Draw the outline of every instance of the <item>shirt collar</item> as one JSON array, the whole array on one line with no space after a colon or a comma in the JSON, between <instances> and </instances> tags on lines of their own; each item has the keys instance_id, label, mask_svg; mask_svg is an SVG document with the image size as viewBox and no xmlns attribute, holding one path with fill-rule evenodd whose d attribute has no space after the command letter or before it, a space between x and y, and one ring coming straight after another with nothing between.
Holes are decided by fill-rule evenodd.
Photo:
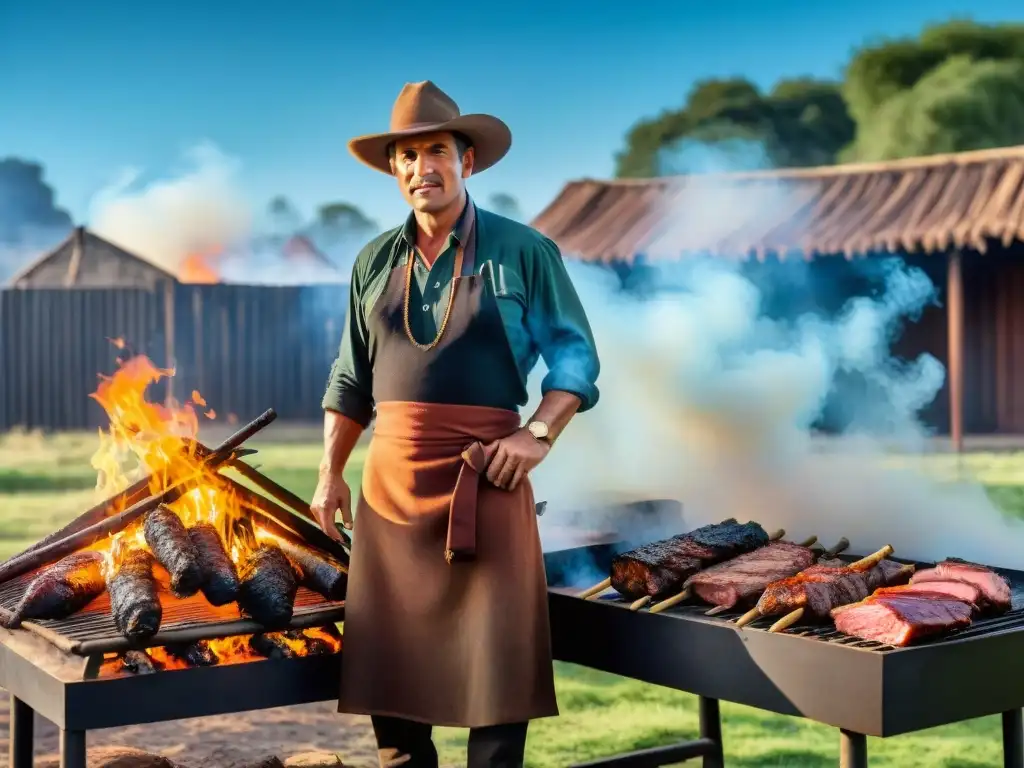
<instances>
[{"instance_id":1,"label":"shirt collar","mask_svg":"<svg viewBox=\"0 0 1024 768\"><path fill-rule=\"evenodd\" d=\"M468 230L471 218L467 215L473 202L467 193L466 204L455 225L449 237L465 247L468 234ZM405 224L403 232L403 236L406 242L409 247L415 247L416 239L416 223L414 215L411 212Z\"/></svg>"}]
</instances>

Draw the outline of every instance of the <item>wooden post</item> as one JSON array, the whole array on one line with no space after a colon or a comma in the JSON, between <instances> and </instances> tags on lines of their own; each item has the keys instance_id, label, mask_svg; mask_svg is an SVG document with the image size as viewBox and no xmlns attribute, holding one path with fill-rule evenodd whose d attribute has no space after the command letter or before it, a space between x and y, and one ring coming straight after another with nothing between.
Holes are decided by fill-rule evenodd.
<instances>
[{"instance_id":1,"label":"wooden post","mask_svg":"<svg viewBox=\"0 0 1024 768\"><path fill-rule=\"evenodd\" d=\"M168 279L164 281L164 326L165 348L165 365L172 369L176 369L175 352L175 300L176 296L175 281ZM170 407L173 401L173 377L167 377L166 383L165 406Z\"/></svg>"},{"instance_id":2,"label":"wooden post","mask_svg":"<svg viewBox=\"0 0 1024 768\"><path fill-rule=\"evenodd\" d=\"M958 251L951 251L948 258L947 287L948 359L950 407L950 421L952 445L958 454L963 451L963 408L964 398L963 375L964 325L964 304L962 262L962 254Z\"/></svg>"}]
</instances>

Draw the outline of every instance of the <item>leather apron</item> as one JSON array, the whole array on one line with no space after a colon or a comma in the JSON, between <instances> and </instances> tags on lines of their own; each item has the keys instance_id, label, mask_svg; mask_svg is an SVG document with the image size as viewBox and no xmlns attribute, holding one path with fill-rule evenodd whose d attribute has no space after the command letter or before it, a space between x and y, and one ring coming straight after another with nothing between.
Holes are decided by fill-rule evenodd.
<instances>
[{"instance_id":1,"label":"leather apron","mask_svg":"<svg viewBox=\"0 0 1024 768\"><path fill-rule=\"evenodd\" d=\"M408 307L408 265L393 268L386 290L367 317L370 335L376 422L365 465L360 497L355 516L346 608L339 712L397 717L439 726L480 727L558 715L553 680L546 581L532 488L527 478L512 492L496 488L483 476L489 456L484 446L520 428L518 374L489 279L475 273L475 228L471 222L465 248L456 258L452 303L438 343L431 347L410 340L405 312L423 311L421 307Z\"/></svg>"}]
</instances>

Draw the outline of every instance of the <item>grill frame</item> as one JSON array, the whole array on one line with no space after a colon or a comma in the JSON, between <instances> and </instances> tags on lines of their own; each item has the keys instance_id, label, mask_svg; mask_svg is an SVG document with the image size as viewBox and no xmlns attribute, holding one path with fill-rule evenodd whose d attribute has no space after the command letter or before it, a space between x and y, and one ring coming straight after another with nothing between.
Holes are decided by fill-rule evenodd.
<instances>
[{"instance_id":1,"label":"grill frame","mask_svg":"<svg viewBox=\"0 0 1024 768\"><path fill-rule=\"evenodd\" d=\"M163 671L153 674L98 678L102 655L78 656L68 654L36 635L24 631L0 629L0 684L11 696L10 768L32 768L33 712L40 714L60 728L61 768L85 768L85 743L88 730L173 720L337 700L342 654L282 659L262 659L242 663Z\"/></svg>"},{"instance_id":2,"label":"grill frame","mask_svg":"<svg viewBox=\"0 0 1024 768\"><path fill-rule=\"evenodd\" d=\"M739 612L711 617L681 606L658 614L630 610L625 601L579 599L579 586L564 587L566 577L584 562L606 566L613 554L629 547L623 543L569 548L546 554L553 654L556 659L698 695L703 700L728 701L779 714L800 717L839 728L842 735L841 766L867 767L866 736L888 737L985 716L1003 714L1005 766L1024 768L1024 730L1021 725L1021 709L1024 705L1024 612L1019 624L986 633L971 633L900 649L860 647L859 643L837 643L800 635L801 625L782 633L768 633L768 620L740 629L733 623ZM587 766L659 766L672 764L671 760L634 762L631 754L591 763ZM1024 589L1024 573L1002 570L1017 585Z\"/></svg>"}]
</instances>

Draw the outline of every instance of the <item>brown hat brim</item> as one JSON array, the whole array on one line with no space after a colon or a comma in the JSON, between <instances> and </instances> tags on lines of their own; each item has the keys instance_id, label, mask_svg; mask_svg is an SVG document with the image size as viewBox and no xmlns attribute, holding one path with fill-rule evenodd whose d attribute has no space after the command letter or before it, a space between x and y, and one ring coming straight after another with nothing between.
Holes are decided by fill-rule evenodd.
<instances>
[{"instance_id":1,"label":"brown hat brim","mask_svg":"<svg viewBox=\"0 0 1024 768\"><path fill-rule=\"evenodd\" d=\"M479 173L499 162L509 151L512 141L511 131L504 122L493 116L481 114L468 114L442 123L419 125L401 131L361 136L348 141L349 151L359 160L373 169L391 175L388 145L401 138L437 132L457 132L467 136L474 149L474 174Z\"/></svg>"}]
</instances>

